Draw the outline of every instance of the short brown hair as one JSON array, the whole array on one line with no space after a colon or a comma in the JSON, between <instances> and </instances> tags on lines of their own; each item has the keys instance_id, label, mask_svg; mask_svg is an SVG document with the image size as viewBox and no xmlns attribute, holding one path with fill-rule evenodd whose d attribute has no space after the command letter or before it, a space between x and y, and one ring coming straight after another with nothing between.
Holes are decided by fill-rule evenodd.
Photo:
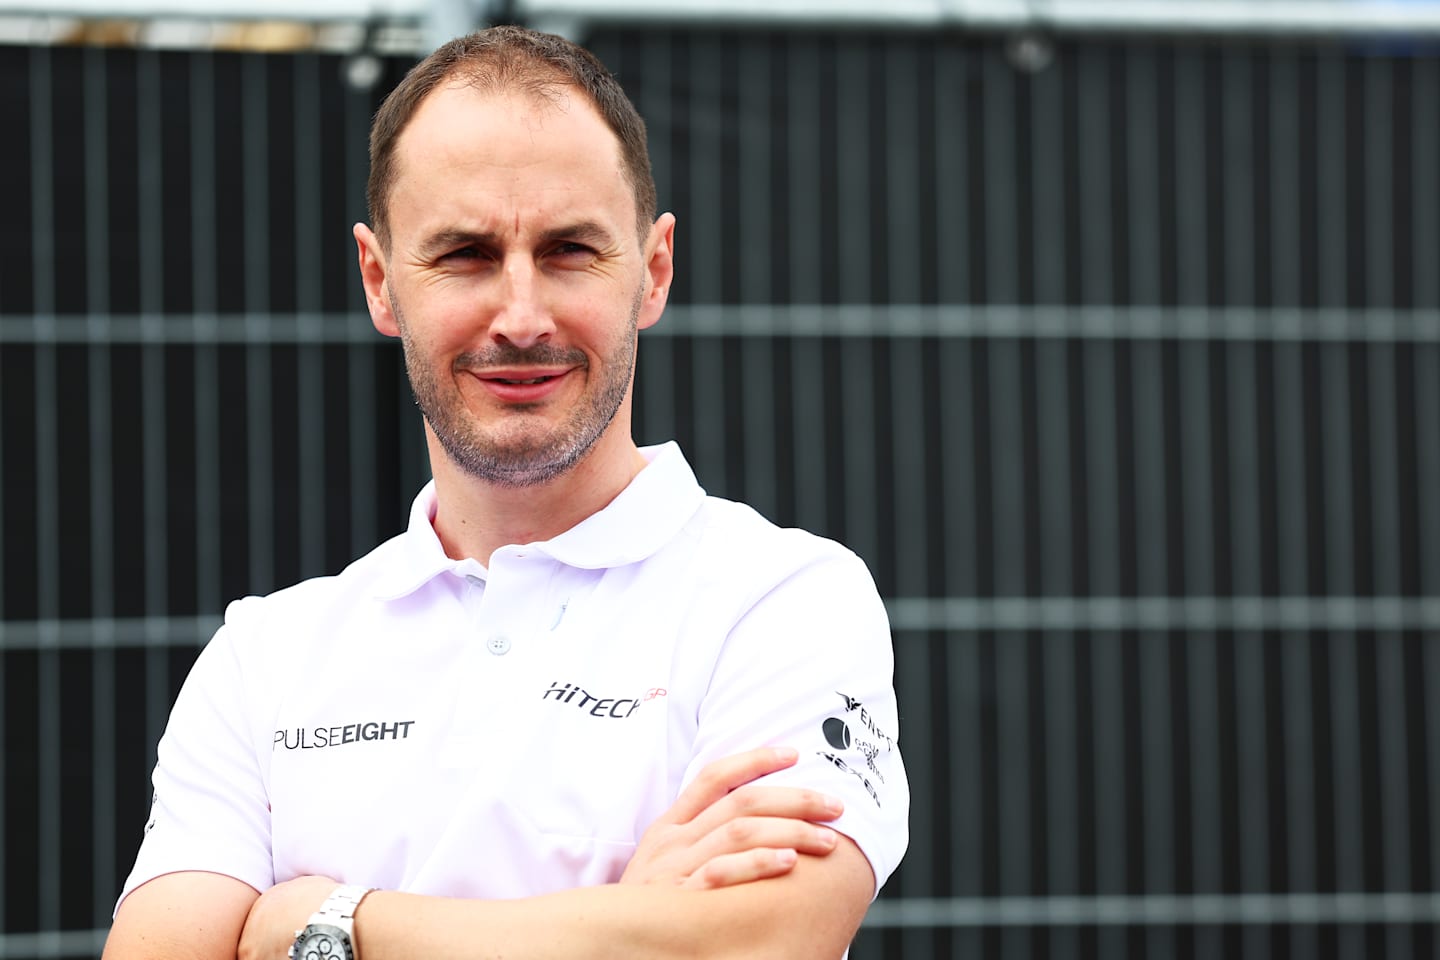
<instances>
[{"instance_id":1,"label":"short brown hair","mask_svg":"<svg viewBox=\"0 0 1440 960\"><path fill-rule=\"evenodd\" d=\"M495 91L518 90L551 99L564 86L584 92L619 141L623 169L636 201L637 229L642 240L657 215L656 190L650 165L644 122L616 80L592 53L561 37L512 26L496 26L451 40L415 66L386 98L374 117L370 137L370 171L367 188L368 213L382 247L389 247L388 200L396 175L396 149L400 136L425 98L442 82L456 76L482 88Z\"/></svg>"}]
</instances>

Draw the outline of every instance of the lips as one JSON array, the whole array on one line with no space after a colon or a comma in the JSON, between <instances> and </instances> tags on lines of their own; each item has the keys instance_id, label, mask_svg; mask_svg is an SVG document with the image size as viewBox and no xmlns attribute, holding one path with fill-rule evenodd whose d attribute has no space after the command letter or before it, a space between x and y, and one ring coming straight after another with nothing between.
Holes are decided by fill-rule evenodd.
<instances>
[{"instance_id":1,"label":"lips","mask_svg":"<svg viewBox=\"0 0 1440 960\"><path fill-rule=\"evenodd\" d=\"M559 375L548 375L537 377L524 379L520 379L499 377L490 377L482 378L490 381L508 385L533 385L543 383L553 379Z\"/></svg>"},{"instance_id":2,"label":"lips","mask_svg":"<svg viewBox=\"0 0 1440 960\"><path fill-rule=\"evenodd\" d=\"M505 370L494 373L477 371L474 375L490 394L503 402L512 403L533 403L543 400L559 388L571 371L563 370L543 372L532 370Z\"/></svg>"}]
</instances>

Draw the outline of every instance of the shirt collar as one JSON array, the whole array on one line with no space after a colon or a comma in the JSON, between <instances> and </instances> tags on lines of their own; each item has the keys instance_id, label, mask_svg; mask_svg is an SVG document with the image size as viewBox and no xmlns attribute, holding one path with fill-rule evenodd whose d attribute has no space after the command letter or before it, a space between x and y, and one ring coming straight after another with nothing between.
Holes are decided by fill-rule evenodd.
<instances>
[{"instance_id":1,"label":"shirt collar","mask_svg":"<svg viewBox=\"0 0 1440 960\"><path fill-rule=\"evenodd\" d=\"M639 450L649 464L605 507L555 538L525 546L567 565L582 569L602 569L630 564L651 556L672 540L700 507L706 495L677 444L672 442ZM475 559L455 560L447 556L432 526L438 502L433 480L422 489L412 503L407 531L386 545L381 587L375 593L377 600L393 600L408 595L441 573L452 571L460 575L486 576L485 566Z\"/></svg>"}]
</instances>

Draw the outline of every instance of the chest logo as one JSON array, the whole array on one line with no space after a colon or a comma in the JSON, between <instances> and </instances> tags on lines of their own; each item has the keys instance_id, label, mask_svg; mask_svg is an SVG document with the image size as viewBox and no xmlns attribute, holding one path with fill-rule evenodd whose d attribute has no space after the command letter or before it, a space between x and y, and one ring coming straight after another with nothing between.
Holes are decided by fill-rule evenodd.
<instances>
[{"instance_id":1,"label":"chest logo","mask_svg":"<svg viewBox=\"0 0 1440 960\"><path fill-rule=\"evenodd\" d=\"M667 695L666 688L653 687L636 696L624 698L597 697L578 684L562 683L556 681L542 695L542 700L549 700L588 712L590 716L609 719L628 719L642 704Z\"/></svg>"},{"instance_id":2,"label":"chest logo","mask_svg":"<svg viewBox=\"0 0 1440 960\"><path fill-rule=\"evenodd\" d=\"M271 750L283 747L288 750L319 749L360 742L366 742L408 739L414 720L380 722L376 721L307 728L280 729L275 731Z\"/></svg>"}]
</instances>

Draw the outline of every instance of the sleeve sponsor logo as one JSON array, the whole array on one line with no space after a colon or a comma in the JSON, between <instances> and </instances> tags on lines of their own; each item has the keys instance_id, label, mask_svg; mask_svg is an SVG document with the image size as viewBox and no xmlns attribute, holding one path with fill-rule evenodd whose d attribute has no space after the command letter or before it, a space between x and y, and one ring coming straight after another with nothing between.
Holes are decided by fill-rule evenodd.
<instances>
[{"instance_id":1,"label":"sleeve sponsor logo","mask_svg":"<svg viewBox=\"0 0 1440 960\"><path fill-rule=\"evenodd\" d=\"M667 696L666 688L653 687L638 696L626 698L606 698L593 695L578 684L562 683L556 681L542 695L542 699L568 705L587 712L592 717L615 719L627 719L644 703Z\"/></svg>"},{"instance_id":2,"label":"sleeve sponsor logo","mask_svg":"<svg viewBox=\"0 0 1440 960\"><path fill-rule=\"evenodd\" d=\"M825 719L822 724L822 732L827 743L837 751L857 751L864 759L865 767L883 786L885 778L877 763L877 759L882 753L887 754L894 749L894 740L880 728L862 701L841 692L837 691L843 702L845 718L833 716ZM879 806L880 802L878 792L868 776L835 753L822 751L820 755L839 769L857 777ZM851 721L856 725L853 731Z\"/></svg>"},{"instance_id":3,"label":"sleeve sponsor logo","mask_svg":"<svg viewBox=\"0 0 1440 960\"><path fill-rule=\"evenodd\" d=\"M287 750L321 749L355 743L408 739L414 720L384 722L374 721L339 725L275 730L272 750L282 747Z\"/></svg>"}]
</instances>

